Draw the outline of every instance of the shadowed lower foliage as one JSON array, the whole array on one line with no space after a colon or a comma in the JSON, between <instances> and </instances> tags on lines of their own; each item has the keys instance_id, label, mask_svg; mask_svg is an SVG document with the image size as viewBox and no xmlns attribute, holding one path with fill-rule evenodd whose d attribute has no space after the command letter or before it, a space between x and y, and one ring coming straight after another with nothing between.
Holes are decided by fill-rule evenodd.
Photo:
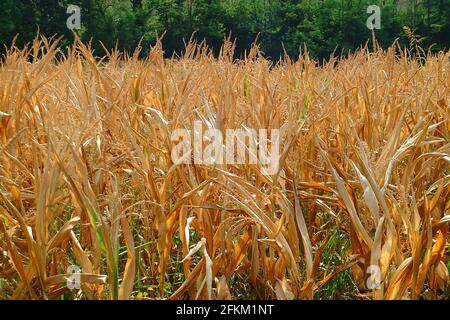
<instances>
[{"instance_id":1,"label":"shadowed lower foliage","mask_svg":"<svg viewBox=\"0 0 450 320\"><path fill-rule=\"evenodd\" d=\"M139 49L132 55L113 51L102 59L94 57L91 49L78 41L64 54L57 49L57 43L42 38L23 51L12 47L2 61L0 75L0 299L127 299L131 298L208 299L302 299L325 298L388 299L448 299L449 215L449 52L417 57L394 45L386 51L362 49L345 59L334 59L321 66L304 54L295 62L287 58L274 65L262 57L255 45L244 60L233 61L233 43L225 42L217 60L203 44L189 43L182 58L165 60L160 42L153 47L145 60L138 59ZM263 174L257 165L228 165L173 164L171 157L173 129L192 128L193 120L202 120L205 128L248 128L281 129L282 146L278 172L270 177ZM81 290L67 289L67 268L73 264L81 267Z\"/></svg>"}]
</instances>

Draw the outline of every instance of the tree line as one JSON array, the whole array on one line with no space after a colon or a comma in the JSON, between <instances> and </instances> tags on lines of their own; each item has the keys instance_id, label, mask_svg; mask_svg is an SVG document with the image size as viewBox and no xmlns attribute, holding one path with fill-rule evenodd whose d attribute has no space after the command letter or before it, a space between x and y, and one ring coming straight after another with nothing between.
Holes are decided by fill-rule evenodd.
<instances>
[{"instance_id":1,"label":"tree line","mask_svg":"<svg viewBox=\"0 0 450 320\"><path fill-rule=\"evenodd\" d=\"M408 35L403 31L406 25L420 37L422 47L434 50L448 49L450 45L450 0L2 0L0 7L0 42L8 47L18 33L16 44L21 46L31 41L38 32L48 37L56 34L65 36L60 45L69 45L73 40L73 32L66 27L68 16L66 9L71 4L81 7L81 28L75 31L84 42L93 39L93 45L99 55L104 47L133 51L139 40L143 39L144 49L153 43L158 35L164 34L163 45L167 56L184 51L184 44L194 33L194 38L199 41L206 39L209 46L217 53L226 37L236 38L236 55L241 56L257 38L262 52L268 57L277 59L286 52L294 58L305 44L313 57L326 58L333 52L344 53L353 51L370 39L372 31L367 28L366 22L369 15L366 10L369 5L379 5L381 9L381 29L375 31L378 42L383 46L389 46L398 38L403 45L409 44Z\"/></svg>"}]
</instances>

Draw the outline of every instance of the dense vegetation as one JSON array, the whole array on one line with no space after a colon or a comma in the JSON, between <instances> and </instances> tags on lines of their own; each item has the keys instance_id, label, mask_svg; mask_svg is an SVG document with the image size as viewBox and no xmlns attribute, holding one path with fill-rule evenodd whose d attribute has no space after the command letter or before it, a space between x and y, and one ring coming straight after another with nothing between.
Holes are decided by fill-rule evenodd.
<instances>
[{"instance_id":1,"label":"dense vegetation","mask_svg":"<svg viewBox=\"0 0 450 320\"><path fill-rule=\"evenodd\" d=\"M450 244L449 239L450 206L449 35L450 0L43 0L3 0L0 6L0 43L4 44L0 65L0 299L449 299ZM170 156L177 145L171 135L179 129L192 129L194 122L225 135L226 129L279 129L281 143L275 172L267 173L256 163L178 163ZM382 6L381 28L373 34L366 26L368 4ZM81 28L74 34L66 26L68 4L81 6ZM78 288L72 288L73 268L78 268ZM259 141L258 145L274 143L274 135ZM278 155L272 145L267 156ZM223 140L216 148L227 149ZM251 153L245 144L239 150ZM209 139L198 142L205 148Z\"/></svg>"},{"instance_id":2,"label":"dense vegetation","mask_svg":"<svg viewBox=\"0 0 450 320\"><path fill-rule=\"evenodd\" d=\"M385 47L391 45L397 37L404 41L408 41L402 27L407 26L416 31L423 38L422 47L426 48L433 45L436 50L450 47L450 0L274 0L57 0L3 0L0 6L0 42L9 45L16 34L20 33L17 43L21 45L30 41L35 37L37 30L47 36L56 34L65 35L64 45L71 44L73 40L71 32L66 27L67 9L68 3L80 6L82 10L82 28L77 32L83 41L94 39L94 47L101 56L104 52L99 40L109 49L118 44L119 49L133 50L139 40L143 37L145 50L155 40L157 35L166 32L163 41L166 56L184 49L183 39L188 40L194 31L197 40L207 39L208 44L218 53L223 40L231 33L232 38L237 37L236 55L241 56L259 34L259 42L266 57L278 58L284 53L283 44L289 55L296 56L305 43L314 57L327 58L336 48L337 54L354 50L370 38L370 31L366 27L366 20L369 15L366 11L367 5L378 4L382 9L382 28L376 31L378 41Z\"/></svg>"},{"instance_id":3,"label":"dense vegetation","mask_svg":"<svg viewBox=\"0 0 450 320\"><path fill-rule=\"evenodd\" d=\"M294 62L287 58L275 66L253 48L245 60L233 62L232 46L227 42L217 60L199 46L188 44L184 57L164 60L160 42L155 45L146 59L114 53L100 62L84 44L78 43L63 56L51 43L35 41L29 50L10 49L0 70L0 299L59 299L140 298L241 299L245 298L282 299L342 298L383 299L448 299L450 195L449 164L449 52L419 57L392 46L388 51L363 49L345 59L332 60L320 66L304 54ZM274 175L264 174L256 164L175 164L170 157L175 143L169 137L178 128L192 128L193 120L201 120L205 128L280 128L282 144L278 170ZM81 267L80 290L69 290L67 269L72 265Z\"/></svg>"}]
</instances>

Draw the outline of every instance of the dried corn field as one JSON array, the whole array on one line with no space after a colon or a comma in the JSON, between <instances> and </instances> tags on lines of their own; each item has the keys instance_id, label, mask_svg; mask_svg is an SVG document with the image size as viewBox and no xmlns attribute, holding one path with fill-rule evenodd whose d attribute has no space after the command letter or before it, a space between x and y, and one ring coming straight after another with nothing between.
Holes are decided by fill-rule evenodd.
<instances>
[{"instance_id":1,"label":"dried corn field","mask_svg":"<svg viewBox=\"0 0 450 320\"><path fill-rule=\"evenodd\" d=\"M438 299L449 299L449 255L450 189L449 52L418 58L394 46L386 51L363 49L347 58L333 59L321 66L305 54L295 61L286 58L278 63L268 62L254 46L243 60L233 61L233 44L226 41L217 59L201 44L189 43L183 56L164 60L160 42L153 46L147 58L139 58L139 50L130 55L113 51L100 60L88 47L78 42L66 52L57 50L57 43L41 38L24 50L13 48L5 55L0 70L0 299ZM237 164L200 165L172 163L170 133L179 128L191 128L194 120L201 120L207 128L280 128L281 148L278 171L273 176L262 173L257 165ZM70 266L79 266L80 289L69 289Z\"/></svg>"}]
</instances>

